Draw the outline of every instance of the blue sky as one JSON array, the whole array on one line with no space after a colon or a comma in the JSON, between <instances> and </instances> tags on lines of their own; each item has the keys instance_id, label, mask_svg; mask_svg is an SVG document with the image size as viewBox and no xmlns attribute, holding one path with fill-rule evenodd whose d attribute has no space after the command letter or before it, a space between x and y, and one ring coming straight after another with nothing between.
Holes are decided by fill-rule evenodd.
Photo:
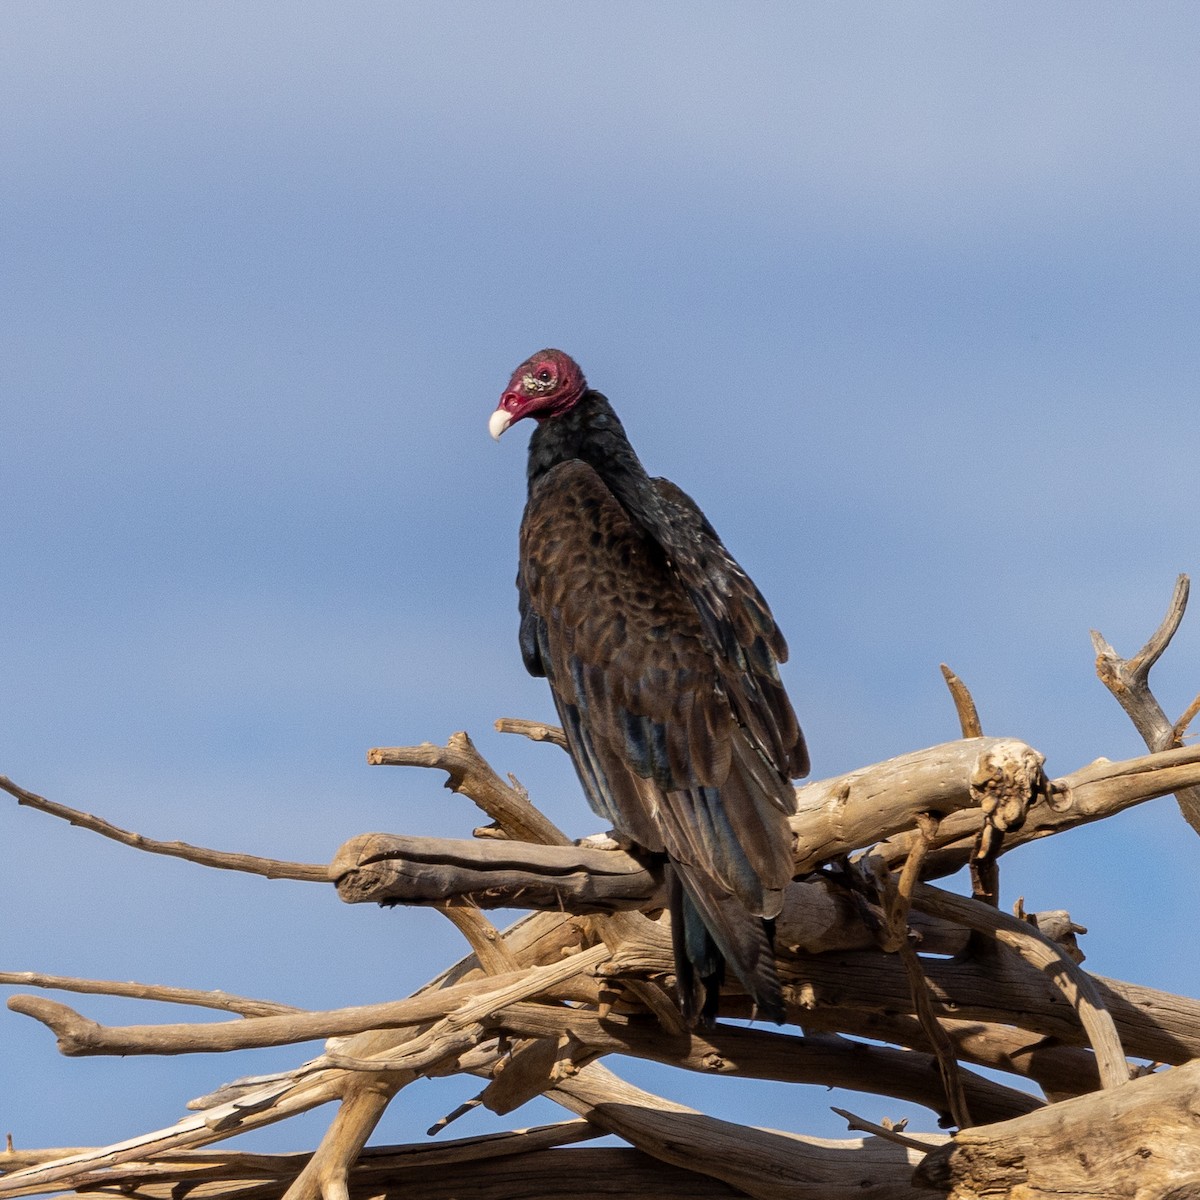
<instances>
[{"instance_id":1,"label":"blue sky","mask_svg":"<svg viewBox=\"0 0 1200 1200\"><path fill-rule=\"evenodd\" d=\"M1200 13L1193 5L548 4L39 4L10 0L0 9L1 441L3 448L0 770L29 788L152 836L316 862L367 829L467 837L478 815L430 775L364 766L368 746L441 740L461 727L573 834L595 828L563 757L491 732L496 715L550 716L549 695L519 665L513 580L523 487L524 428L493 445L485 422L513 366L543 344L566 348L618 408L644 461L692 492L769 598L794 650L786 674L820 777L947 739L957 730L937 666L947 660L975 691L986 732L1021 736L1046 753L1051 774L1141 752L1136 733L1093 676L1089 627L1131 654L1160 619L1178 571L1195 572L1200 164L1195 69ZM245 879L141 855L3 803L5 967L209 987L324 1008L404 995L458 953L457 934L435 913L348 908L319 887ZM1073 911L1093 970L1196 995L1200 968L1180 957L1163 913L1194 910L1193 837L1169 800L1004 859L1004 902ZM307 1048L218 1060L61 1060L44 1029L4 1011L2 1125L22 1146L112 1141L176 1119L184 1102L227 1078L299 1062ZM614 1064L632 1078L736 1118L837 1136L830 1093L748 1084L718 1092L684 1075ZM467 1095L470 1083L437 1081L401 1095L379 1137L407 1141ZM1174 716L1200 687L1195 615L1155 674L1159 696ZM298 1148L323 1128L327 1112L260 1137L262 1147ZM146 1007L84 998L78 1007L100 1020L155 1020ZM886 1101L860 1101L865 1116L904 1115ZM477 1113L461 1133L502 1127ZM516 1120L557 1119L549 1103Z\"/></svg>"}]
</instances>

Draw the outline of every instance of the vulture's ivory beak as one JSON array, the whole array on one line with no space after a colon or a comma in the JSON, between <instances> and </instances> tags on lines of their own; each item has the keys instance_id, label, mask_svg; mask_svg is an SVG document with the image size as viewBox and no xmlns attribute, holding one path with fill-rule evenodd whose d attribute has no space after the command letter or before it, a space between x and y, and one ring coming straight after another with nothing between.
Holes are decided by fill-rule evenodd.
<instances>
[{"instance_id":1,"label":"vulture's ivory beak","mask_svg":"<svg viewBox=\"0 0 1200 1200\"><path fill-rule=\"evenodd\" d=\"M491 414L488 425L489 431L494 440L498 440L512 422L512 415L501 407Z\"/></svg>"}]
</instances>

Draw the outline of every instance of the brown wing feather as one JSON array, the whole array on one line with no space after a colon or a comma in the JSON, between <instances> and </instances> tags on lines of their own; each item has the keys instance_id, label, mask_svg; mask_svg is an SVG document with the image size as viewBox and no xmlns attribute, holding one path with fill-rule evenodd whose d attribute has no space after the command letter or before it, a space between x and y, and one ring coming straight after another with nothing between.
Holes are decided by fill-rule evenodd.
<instances>
[{"instance_id":1,"label":"brown wing feather","mask_svg":"<svg viewBox=\"0 0 1200 1200\"><path fill-rule=\"evenodd\" d=\"M784 689L776 666L788 658L787 644L762 594L722 543L720 537L691 497L668 479L656 478L652 482L665 509L665 520L670 529L670 554L673 567L701 618L735 714L770 761L789 778L801 778L809 772L807 747L790 701Z\"/></svg>"},{"instance_id":2,"label":"brown wing feather","mask_svg":"<svg viewBox=\"0 0 1200 1200\"><path fill-rule=\"evenodd\" d=\"M522 608L531 624L530 639L550 682L579 773L594 809L633 840L693 868L722 894L736 895L751 913L776 914L792 868L787 815L794 807L792 787L757 747L759 737L743 728L728 695L727 674L716 659L694 602L659 546L639 532L593 468L573 459L549 470L532 491L521 531Z\"/></svg>"}]
</instances>

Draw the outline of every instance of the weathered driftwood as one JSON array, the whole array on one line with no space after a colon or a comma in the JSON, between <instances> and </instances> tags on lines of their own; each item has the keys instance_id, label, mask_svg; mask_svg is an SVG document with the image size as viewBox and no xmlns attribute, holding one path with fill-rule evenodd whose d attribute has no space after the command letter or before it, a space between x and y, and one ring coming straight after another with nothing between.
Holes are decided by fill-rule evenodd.
<instances>
[{"instance_id":1,"label":"weathered driftwood","mask_svg":"<svg viewBox=\"0 0 1200 1200\"><path fill-rule=\"evenodd\" d=\"M1180 575L1177 579L1171 602L1163 622L1133 659L1123 660L1097 630L1091 632L1098 676L1130 717L1151 752L1178 748L1189 725L1200 710L1200 693L1196 696L1181 716L1174 722L1170 721L1149 687L1149 673L1166 649L1178 628L1185 612L1190 585L1187 575ZM1193 829L1200 833L1200 787L1189 785L1176 790L1175 795L1181 811Z\"/></svg>"},{"instance_id":2,"label":"weathered driftwood","mask_svg":"<svg viewBox=\"0 0 1200 1200\"><path fill-rule=\"evenodd\" d=\"M1046 792L1042 755L1023 743L1007 738L973 738L939 745L882 762L827 780L818 781L797 787L797 812L790 822L796 838L796 870L801 873L897 833L912 829L919 814L927 813L942 817L962 809L980 809L987 819L1001 819L1008 825L1019 825L1025 811Z\"/></svg>"},{"instance_id":3,"label":"weathered driftwood","mask_svg":"<svg viewBox=\"0 0 1200 1200\"><path fill-rule=\"evenodd\" d=\"M1051 782L1040 778L1040 754L1012 739L971 739L930 748L796 789L802 808L791 821L797 838L797 874L872 844L872 820L881 842L872 851L893 867L902 864L914 844L910 830L920 812L951 813L941 820L922 874L933 878L966 864L988 822L1005 821L1005 849L1108 816L1200 781L1200 745L1115 762L1099 761ZM653 864L618 850L598 850L570 844L540 845L420 838L378 833L357 836L343 845L327 870L343 899L351 903L431 903L463 897L482 907L565 908L578 913L658 908L664 901L661 877ZM902 817L881 814L890 795ZM433 748L422 746L422 758L434 759Z\"/></svg>"},{"instance_id":4,"label":"weathered driftwood","mask_svg":"<svg viewBox=\"0 0 1200 1200\"><path fill-rule=\"evenodd\" d=\"M567 844L570 840L531 803L527 793L514 783L506 784L479 753L465 731L452 734L445 748L428 743L415 747L375 748L368 751L367 760L370 765L422 766L445 770L449 777L445 786L469 796L512 839L546 845Z\"/></svg>"},{"instance_id":5,"label":"weathered driftwood","mask_svg":"<svg viewBox=\"0 0 1200 1200\"><path fill-rule=\"evenodd\" d=\"M917 1180L949 1192L950 1200L1019 1197L1023 1200L1075 1200L1082 1196L1183 1200L1200 1194L1200 1061L1130 1082L1127 1086L1071 1099L1006 1122L965 1131L923 1160Z\"/></svg>"},{"instance_id":6,"label":"weathered driftwood","mask_svg":"<svg viewBox=\"0 0 1200 1200\"><path fill-rule=\"evenodd\" d=\"M906 1200L940 1196L941 1192L913 1185L912 1176L924 1153L875 1138L831 1141L771 1130L750 1128L707 1116L680 1104L663 1100L619 1079L596 1063L559 1083L548 1095L573 1111L656 1158L719 1179L760 1200ZM944 1140L936 1135L924 1135L930 1149Z\"/></svg>"},{"instance_id":7,"label":"weathered driftwood","mask_svg":"<svg viewBox=\"0 0 1200 1200\"><path fill-rule=\"evenodd\" d=\"M20 995L10 998L9 1009L41 1021L56 1034L59 1052L71 1056L203 1053L220 1052L347 1036L373 1030L412 1027L476 1010L491 1011L504 1002L504 988L534 995L548 993L564 998L596 999L596 988L562 989L570 977L595 965L602 955L592 950L585 958L562 959L558 964L477 979L445 989L425 992L406 1000L325 1012L296 1012L208 1024L192 1023L107 1027L86 1019L65 1005L41 997Z\"/></svg>"},{"instance_id":8,"label":"weathered driftwood","mask_svg":"<svg viewBox=\"0 0 1200 1200\"><path fill-rule=\"evenodd\" d=\"M983 903L947 893L928 885L916 884L913 903L926 911L948 919L955 919L979 933L986 934L1012 950L1052 980L1067 1002L1077 1013L1096 1055L1098 1070L1104 1087L1115 1087L1128 1082L1130 1074L1118 1033L1098 989L1087 975L1062 948L1039 932L1035 925L1008 916Z\"/></svg>"},{"instance_id":9,"label":"weathered driftwood","mask_svg":"<svg viewBox=\"0 0 1200 1200\"><path fill-rule=\"evenodd\" d=\"M456 1180L459 1187L475 1181L486 1191L488 1178L494 1171L508 1188L515 1176L500 1169L514 1158L527 1165L540 1159L533 1154L601 1137L601 1132L581 1119L534 1128L433 1143L369 1147L361 1152L350 1177L354 1191L380 1185L413 1194L414 1186L423 1186L433 1176L440 1187ZM96 1188L169 1200L182 1194L199 1197L244 1196L250 1187L259 1200L280 1196L311 1161L310 1153L259 1153L201 1150L166 1152L146 1161L96 1168L78 1175L75 1186L94 1196ZM0 1171L13 1171L46 1162L47 1151L10 1150L0 1154ZM616 1161L612 1167L625 1179L639 1177ZM582 1182L570 1163L561 1163L567 1179ZM682 1172L668 1168L665 1178L677 1187ZM76 1154L95 1154L95 1150L75 1149ZM594 1157L580 1161L595 1164Z\"/></svg>"},{"instance_id":10,"label":"weathered driftwood","mask_svg":"<svg viewBox=\"0 0 1200 1200\"><path fill-rule=\"evenodd\" d=\"M444 1197L464 1191L498 1200L534 1180L542 1194L732 1195L917 1200L951 1192L959 1200L1014 1194L1032 1200L1083 1193L1145 1197L1197 1195L1197 1063L1130 1082L1126 1056L1182 1065L1200 1057L1200 1002L1085 974L1067 914L1006 917L991 905L919 884L970 862L979 867L976 894L995 893L995 855L1162 794L1200 789L1200 748L1180 745L1200 698L1171 726L1145 680L1182 615L1185 581L1164 624L1136 658L1125 664L1098 638L1102 675L1158 753L1116 764L1103 761L1048 782L1038 752L1012 739L984 738L966 685L948 672L964 739L803 787L795 823L797 872L832 863L828 872L796 881L776 927L776 948L791 1019L805 1035L729 1026L685 1031L671 997L672 956L657 865L620 852L572 846L515 782L506 784L462 733L446 744L372 751L371 761L439 769L494 822L481 843L366 835L346 843L332 865L287 863L149 839L0 781L22 803L141 849L223 868L337 884L344 900L438 904L473 951L410 999L317 1014L218 993L11 973L0 982L178 1001L240 1014L238 1021L106 1028L46 998L15 997L10 1005L49 1024L67 1054L187 1053L332 1038L319 1056L278 1075L241 1081L194 1102L185 1120L110 1147L0 1155L0 1198L72 1188L215 1200L349 1200L350 1196ZM952 1141L850 1116L851 1126L878 1135L834 1143L719 1121L621 1082L597 1060L611 1054L643 1057L697 1072L851 1087L953 1113L961 1128ZM395 1095L422 1075L479 1075L484 1088L472 1102L506 1114L541 1093L585 1117L587 1130L614 1132L638 1150L557 1150L582 1136L579 1124L416 1150L371 1151L364 1146ZM202 1147L332 1101L338 1108L315 1154L258 1157ZM480 910L488 903L546 908L500 933ZM973 1063L1037 1084L1052 1103L966 1070ZM506 721L505 730L561 745L554 726ZM748 1016L748 1001L731 985L722 1000L728 1017Z\"/></svg>"},{"instance_id":11,"label":"weathered driftwood","mask_svg":"<svg viewBox=\"0 0 1200 1200\"><path fill-rule=\"evenodd\" d=\"M576 913L597 913L665 907L666 887L660 867L626 853L575 846L545 846L522 842L424 838L376 833L357 836L341 846L330 867L340 897L348 903L436 903L464 896L480 908L525 907L552 910L565 907Z\"/></svg>"},{"instance_id":12,"label":"weathered driftwood","mask_svg":"<svg viewBox=\"0 0 1200 1200\"><path fill-rule=\"evenodd\" d=\"M946 1109L935 1060L928 1054L867 1045L844 1038L820 1035L804 1037L724 1025L707 1031L668 1035L646 1020L538 1004L519 1004L496 1012L487 1025L515 1036L571 1040L586 1052L613 1053L649 1059L695 1072L831 1086L895 1097L942 1113ZM1033 1110L1042 1104L1036 1097L965 1071L966 1092L977 1119L993 1121Z\"/></svg>"}]
</instances>

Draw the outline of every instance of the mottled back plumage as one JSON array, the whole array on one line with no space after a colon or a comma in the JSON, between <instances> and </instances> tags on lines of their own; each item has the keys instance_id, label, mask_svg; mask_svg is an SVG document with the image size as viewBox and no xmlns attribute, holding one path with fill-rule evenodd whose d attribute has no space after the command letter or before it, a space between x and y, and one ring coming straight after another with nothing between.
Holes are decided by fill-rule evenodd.
<instances>
[{"instance_id":1,"label":"mottled back plumage","mask_svg":"<svg viewBox=\"0 0 1200 1200\"><path fill-rule=\"evenodd\" d=\"M801 732L777 671L788 650L766 603L691 499L671 482L647 476L607 399L587 387L575 364L560 352L546 351L519 367L492 422L495 433L526 414L541 418L530 442L528 501L521 527L519 572L520 644L526 668L547 678L586 797L597 814L645 850L666 855L673 877L673 919L680 996L687 1015L696 1015L698 977L707 1014L714 1013L722 960L727 960L764 1015L780 1021L784 1009L765 920L776 916L793 869L789 819L795 804L790 779L806 773L809 764Z\"/></svg>"}]
</instances>

